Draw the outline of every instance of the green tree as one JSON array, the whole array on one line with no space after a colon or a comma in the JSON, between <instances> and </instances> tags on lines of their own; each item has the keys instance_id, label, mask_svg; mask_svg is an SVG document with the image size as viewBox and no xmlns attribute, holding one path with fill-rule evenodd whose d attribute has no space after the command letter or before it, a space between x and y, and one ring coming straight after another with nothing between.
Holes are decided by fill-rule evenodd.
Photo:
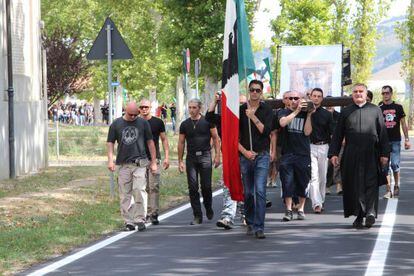
<instances>
[{"instance_id":1,"label":"green tree","mask_svg":"<svg viewBox=\"0 0 414 276\"><path fill-rule=\"evenodd\" d=\"M171 74L171 63L168 52L164 51L165 47L158 45L157 40L159 26L156 3L150 0L107 0L103 1L95 0L72 0L68 1L42 0L42 13L46 28L46 37L57 28L65 30L79 30L79 37L85 50L89 50L101 27L106 17L110 15L135 57L131 60L113 61L113 78L118 77L131 94L137 98L148 95L148 90L155 87L164 93L172 96L173 78ZM103 98L107 93L106 61L94 61L90 69L91 77L89 93L90 97L96 96Z\"/></svg>"},{"instance_id":2,"label":"green tree","mask_svg":"<svg viewBox=\"0 0 414 276\"><path fill-rule=\"evenodd\" d=\"M330 1L324 0L296 0L298 1L280 0L281 14L276 19L272 21L272 27L275 34L273 38L275 45L287 44L290 45L318 45L329 44L331 40L332 34L330 22L334 18L330 10Z\"/></svg>"},{"instance_id":3,"label":"green tree","mask_svg":"<svg viewBox=\"0 0 414 276\"><path fill-rule=\"evenodd\" d=\"M221 76L222 64L223 38L226 0L158 0L159 5L163 19L159 38L161 44L165 46L171 54L175 54L175 70L178 74L182 72L182 62L181 53L184 48L190 48L192 59L200 58L202 65L202 75L213 78L214 81L218 81ZM251 29L253 25L253 14L257 7L257 0L245 0L247 14L248 14Z\"/></svg>"},{"instance_id":4,"label":"green tree","mask_svg":"<svg viewBox=\"0 0 414 276\"><path fill-rule=\"evenodd\" d=\"M411 0L410 5L407 12L407 16L406 20L402 21L397 25L396 30L398 36L401 41L403 46L402 50L403 62L403 70L408 81L410 86L409 107L408 125L411 130L414 123L414 0Z\"/></svg>"},{"instance_id":5,"label":"green tree","mask_svg":"<svg viewBox=\"0 0 414 276\"><path fill-rule=\"evenodd\" d=\"M333 17L331 27L332 28L331 43L336 44L344 44L344 46L349 47L351 46L351 39L352 37L349 31L350 27L350 16L349 1L345 0L331 0L333 11Z\"/></svg>"},{"instance_id":6,"label":"green tree","mask_svg":"<svg viewBox=\"0 0 414 276\"><path fill-rule=\"evenodd\" d=\"M375 56L376 48L376 41L378 38L377 29L377 25L383 15L388 4L387 0L356 0L357 12L353 20L353 31L354 39L351 47L352 77L354 83L364 83L369 79L372 70L373 58Z\"/></svg>"}]
</instances>

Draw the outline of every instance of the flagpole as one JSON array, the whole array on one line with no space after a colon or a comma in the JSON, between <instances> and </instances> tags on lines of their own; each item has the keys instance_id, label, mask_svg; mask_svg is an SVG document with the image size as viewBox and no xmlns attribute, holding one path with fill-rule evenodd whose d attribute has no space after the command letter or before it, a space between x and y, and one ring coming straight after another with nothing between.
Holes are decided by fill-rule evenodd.
<instances>
[{"instance_id":1,"label":"flagpole","mask_svg":"<svg viewBox=\"0 0 414 276\"><path fill-rule=\"evenodd\" d=\"M247 107L250 108L249 97L247 77L247 70L244 56L243 54L244 66L245 79L246 93L247 103ZM247 117L248 121L249 135L249 139L250 151L253 151L252 140L251 121L249 117Z\"/></svg>"}]
</instances>

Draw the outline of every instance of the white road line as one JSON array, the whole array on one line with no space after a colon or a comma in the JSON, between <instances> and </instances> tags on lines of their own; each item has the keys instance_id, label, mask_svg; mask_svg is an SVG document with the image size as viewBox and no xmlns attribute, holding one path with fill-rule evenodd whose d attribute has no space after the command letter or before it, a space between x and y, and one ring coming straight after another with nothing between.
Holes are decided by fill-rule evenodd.
<instances>
[{"instance_id":1,"label":"white road line","mask_svg":"<svg viewBox=\"0 0 414 276\"><path fill-rule=\"evenodd\" d=\"M397 206L398 204L398 199L388 199L388 201L386 209L380 229L377 238L374 249L371 256L367 269L364 276L381 276L383 273L388 251L389 245L391 241L394 223L395 223Z\"/></svg>"},{"instance_id":2,"label":"white road line","mask_svg":"<svg viewBox=\"0 0 414 276\"><path fill-rule=\"evenodd\" d=\"M29 274L29 276L35 276L44 275L73 262L81 258L101 249L109 245L130 235L137 231L131 231L129 232L122 232L114 236L104 240L96 244L71 255L49 265L41 269L35 271ZM164 220L181 212L190 208L192 206L188 202L187 204L172 210L158 217L160 221ZM214 197L223 193L223 189L219 189L213 193L213 197ZM148 228L151 224L147 224ZM201 202L203 200L201 197Z\"/></svg>"}]
</instances>

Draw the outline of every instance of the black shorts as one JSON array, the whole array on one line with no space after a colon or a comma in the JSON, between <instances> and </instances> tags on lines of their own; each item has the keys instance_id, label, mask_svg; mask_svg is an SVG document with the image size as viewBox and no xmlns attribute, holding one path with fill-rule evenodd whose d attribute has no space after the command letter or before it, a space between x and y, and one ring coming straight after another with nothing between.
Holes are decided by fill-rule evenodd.
<instances>
[{"instance_id":1,"label":"black shorts","mask_svg":"<svg viewBox=\"0 0 414 276\"><path fill-rule=\"evenodd\" d=\"M299 155L291 154L286 154L282 156L279 169L280 177L282 185L283 198L290 197L294 195L301 197L306 197L306 190L310 180L311 176L311 161L310 156Z\"/></svg>"}]
</instances>

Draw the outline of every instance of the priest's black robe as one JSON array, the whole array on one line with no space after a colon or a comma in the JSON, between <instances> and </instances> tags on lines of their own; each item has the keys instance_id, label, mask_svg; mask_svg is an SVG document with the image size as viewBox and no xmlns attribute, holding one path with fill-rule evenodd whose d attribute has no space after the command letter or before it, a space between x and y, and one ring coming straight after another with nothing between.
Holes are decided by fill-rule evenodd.
<instances>
[{"instance_id":1,"label":"priest's black robe","mask_svg":"<svg viewBox=\"0 0 414 276\"><path fill-rule=\"evenodd\" d=\"M361 107L355 104L348 106L341 112L336 129L335 129L329 149L328 157L338 156L341 148L342 141L345 137L345 147L340 166L343 189L343 194L344 216L347 217L354 215L358 215L362 216L371 215L377 216L379 191L379 186L385 184L386 181L380 161L380 157L388 157L390 150L388 139L383 117L380 108L370 103L367 103Z\"/></svg>"}]
</instances>

